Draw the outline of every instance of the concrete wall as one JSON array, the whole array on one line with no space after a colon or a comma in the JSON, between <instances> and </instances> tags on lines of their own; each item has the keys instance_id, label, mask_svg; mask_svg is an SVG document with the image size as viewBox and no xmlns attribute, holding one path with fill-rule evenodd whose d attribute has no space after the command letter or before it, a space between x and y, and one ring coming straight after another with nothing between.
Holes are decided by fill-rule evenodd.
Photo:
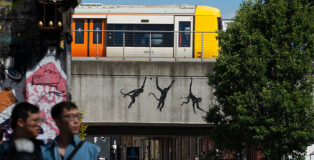
<instances>
[{"instance_id":1,"label":"concrete wall","mask_svg":"<svg viewBox=\"0 0 314 160\"><path fill-rule=\"evenodd\" d=\"M192 99L189 103L181 105L183 101L187 101L186 97L190 94L190 86L192 77L192 84L191 91L194 96L202 99L199 103L200 108L207 110L213 99L212 94L212 90L208 85L208 79L206 75L211 72L214 66L214 62L150 62L128 61L115 61L77 60L72 62L71 92L73 100L85 113L84 121L91 123L158 123L205 124L202 118L205 113L197 108L195 103L196 114L193 110ZM159 99L162 93L157 89L156 78L158 78L158 83L161 89L167 88L174 81L173 85L169 89L166 96L162 110L158 109L159 101L149 93L153 93ZM129 106L132 99L130 95L133 95L132 91L142 88L145 78L147 78L142 91L135 98L135 102ZM124 96L122 93L127 93L131 92L129 95Z\"/></svg>"}]
</instances>

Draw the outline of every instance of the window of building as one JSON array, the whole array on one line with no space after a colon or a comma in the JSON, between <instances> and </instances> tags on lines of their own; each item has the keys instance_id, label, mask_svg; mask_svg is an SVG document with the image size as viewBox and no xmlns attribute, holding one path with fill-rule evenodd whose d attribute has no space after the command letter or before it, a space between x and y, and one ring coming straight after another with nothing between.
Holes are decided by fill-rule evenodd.
<instances>
[{"instance_id":1,"label":"window of building","mask_svg":"<svg viewBox=\"0 0 314 160\"><path fill-rule=\"evenodd\" d=\"M196 139L196 154L199 155L200 155L200 139L198 136Z\"/></svg>"},{"instance_id":2,"label":"window of building","mask_svg":"<svg viewBox=\"0 0 314 160\"><path fill-rule=\"evenodd\" d=\"M179 158L178 157L178 140L179 139L175 138L175 159Z\"/></svg>"},{"instance_id":3,"label":"window of building","mask_svg":"<svg viewBox=\"0 0 314 160\"><path fill-rule=\"evenodd\" d=\"M184 155L184 139L185 138L181 137L181 160L183 160L185 158Z\"/></svg>"},{"instance_id":4,"label":"window of building","mask_svg":"<svg viewBox=\"0 0 314 160\"><path fill-rule=\"evenodd\" d=\"M192 155L192 151L191 153L192 147L191 149L192 145L192 138L190 136L189 139L188 151L190 158Z\"/></svg>"},{"instance_id":5,"label":"window of building","mask_svg":"<svg viewBox=\"0 0 314 160\"><path fill-rule=\"evenodd\" d=\"M84 42L84 20L76 20L75 23L75 31L76 29L75 34L75 43L78 44L83 44Z\"/></svg>"}]
</instances>

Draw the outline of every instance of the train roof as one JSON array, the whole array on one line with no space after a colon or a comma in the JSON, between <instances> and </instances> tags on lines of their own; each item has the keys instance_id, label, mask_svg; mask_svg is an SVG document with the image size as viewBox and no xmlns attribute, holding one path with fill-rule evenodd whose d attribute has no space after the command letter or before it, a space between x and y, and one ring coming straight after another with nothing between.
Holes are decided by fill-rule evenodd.
<instances>
[{"instance_id":1,"label":"train roof","mask_svg":"<svg viewBox=\"0 0 314 160\"><path fill-rule=\"evenodd\" d=\"M82 4L76 7L74 13L75 14L169 14L188 15L195 14L197 6L193 5L189 5L185 4L181 5L107 5L96 3L88 3L86 4ZM218 9L210 7L211 9L220 11Z\"/></svg>"}]
</instances>

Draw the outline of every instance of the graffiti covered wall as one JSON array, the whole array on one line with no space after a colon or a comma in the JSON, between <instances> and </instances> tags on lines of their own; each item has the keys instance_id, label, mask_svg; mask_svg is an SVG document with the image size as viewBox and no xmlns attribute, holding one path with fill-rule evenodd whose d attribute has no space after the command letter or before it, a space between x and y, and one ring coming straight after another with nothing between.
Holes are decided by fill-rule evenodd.
<instances>
[{"instance_id":1,"label":"graffiti covered wall","mask_svg":"<svg viewBox=\"0 0 314 160\"><path fill-rule=\"evenodd\" d=\"M5 79L3 83L0 84L0 128L4 131L4 135L3 140L8 140L12 135L12 131L10 127L9 119L10 119L11 112L16 103L21 102L25 100L23 93L24 93L25 79L23 79L19 81L18 82L10 79Z\"/></svg>"},{"instance_id":2,"label":"graffiti covered wall","mask_svg":"<svg viewBox=\"0 0 314 160\"><path fill-rule=\"evenodd\" d=\"M5 80L0 86L0 121L1 127L5 132L5 138L10 138L6 136L12 133L9 124L9 120L12 110L17 103L21 102L26 101L39 107L41 117L44 121L41 126L43 130L43 134L38 138L46 140L54 138L58 132L58 130L50 114L51 107L56 104L62 101L66 101L66 96L67 80L66 75L62 69L60 61L53 56L45 56L34 68L27 70L25 77L18 81L15 81L9 78L5 79Z\"/></svg>"},{"instance_id":3,"label":"graffiti covered wall","mask_svg":"<svg viewBox=\"0 0 314 160\"><path fill-rule=\"evenodd\" d=\"M44 121L41 127L43 128L45 137L51 139L55 137L56 133L59 134L58 129L55 124L51 116L50 111L53 106L58 103L66 100L66 86L67 84L66 75L61 68L61 64L59 60L56 60L54 56L46 56L40 63L26 73L26 80L25 95L26 101L39 107L40 109L40 114Z\"/></svg>"},{"instance_id":4,"label":"graffiti covered wall","mask_svg":"<svg viewBox=\"0 0 314 160\"><path fill-rule=\"evenodd\" d=\"M69 49L72 39L71 33L72 15L72 11L82 0L59 0L61 1L51 0L40 1L34 0L0 0L0 101L0 122L1 126L8 134L12 134L9 128L9 119L12 109L16 103L26 101L36 105L40 108L41 116L45 121L41 126L44 132L39 138L46 139L52 139L59 132L50 115L50 111L52 106L57 103L66 100L67 77L61 67L66 68L66 60L68 58Z\"/></svg>"}]
</instances>

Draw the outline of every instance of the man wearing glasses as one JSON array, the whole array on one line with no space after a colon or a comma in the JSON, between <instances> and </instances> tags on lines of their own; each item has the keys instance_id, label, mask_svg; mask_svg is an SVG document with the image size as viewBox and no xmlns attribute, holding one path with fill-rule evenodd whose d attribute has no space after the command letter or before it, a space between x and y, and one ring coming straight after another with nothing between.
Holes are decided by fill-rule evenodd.
<instances>
[{"instance_id":1,"label":"man wearing glasses","mask_svg":"<svg viewBox=\"0 0 314 160\"><path fill-rule=\"evenodd\" d=\"M43 156L45 160L97 160L99 153L100 149L98 146L88 142L81 141L77 135L79 132L81 115L78 111L77 107L74 103L70 102L61 102L53 107L51 111L52 118L53 118L56 124L59 129L60 133L54 140L41 148L42 150Z\"/></svg>"},{"instance_id":2,"label":"man wearing glasses","mask_svg":"<svg viewBox=\"0 0 314 160\"><path fill-rule=\"evenodd\" d=\"M39 134L41 130L40 127L42 120L40 116L39 108L34 105L30 104L26 102L23 102L16 105L12 111L10 121L11 119L11 127L13 130L13 136L14 134L13 140L9 141L3 142L0 147L0 159L2 160L13 159L17 159L18 156L23 156L23 158L29 158L38 160L42 160L42 156L40 148L40 145L42 145L42 142L36 139L35 139ZM23 145L30 145L25 151ZM21 141L26 143L22 143L22 149L19 145Z\"/></svg>"}]
</instances>

